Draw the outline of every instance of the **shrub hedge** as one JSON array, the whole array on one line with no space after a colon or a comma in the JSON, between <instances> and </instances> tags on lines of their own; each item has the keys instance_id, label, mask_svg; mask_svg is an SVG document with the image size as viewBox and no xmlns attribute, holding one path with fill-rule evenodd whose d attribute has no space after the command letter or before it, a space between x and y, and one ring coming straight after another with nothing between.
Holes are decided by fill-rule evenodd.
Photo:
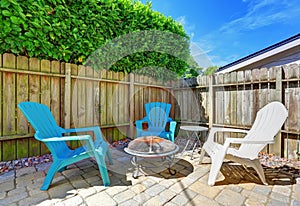
<instances>
[{"instance_id":1,"label":"shrub hedge","mask_svg":"<svg viewBox=\"0 0 300 206\"><path fill-rule=\"evenodd\" d=\"M52 60L56 60L80 64L85 64L88 58L93 54L93 58L88 62L93 62L98 55L103 59L99 62L105 63L110 61L111 54L105 56L105 49L121 50L128 49L130 52L109 64L109 69L117 71L131 72L146 66L154 66L157 68L167 68L175 72L181 76L188 67L187 59L189 58L189 38L182 26L171 18L152 10L151 3L143 4L137 1L123 0L14 0L1 0L0 8L0 35L1 53L8 52L18 55L25 55L29 57L35 57ZM175 34L176 37L167 39L158 37L152 37L156 39L154 48L146 48L153 43L147 36L145 42L143 42L143 35L136 39L129 38L125 49L123 40L117 47L115 39L133 33L135 34L141 31L163 31L170 34ZM141 47L146 49L130 50L130 44L137 41L142 42ZM170 48L174 48L170 54Z\"/></svg>"}]
</instances>

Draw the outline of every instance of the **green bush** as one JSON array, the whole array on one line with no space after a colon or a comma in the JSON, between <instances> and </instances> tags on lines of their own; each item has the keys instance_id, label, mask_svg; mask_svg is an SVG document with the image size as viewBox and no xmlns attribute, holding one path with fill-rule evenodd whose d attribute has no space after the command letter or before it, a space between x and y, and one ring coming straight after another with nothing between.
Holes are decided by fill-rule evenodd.
<instances>
[{"instance_id":1,"label":"green bush","mask_svg":"<svg viewBox=\"0 0 300 206\"><path fill-rule=\"evenodd\" d=\"M94 54L92 59L88 62L94 62L96 56L102 59L102 63L112 62L107 69L118 71L131 72L146 66L153 66L170 69L181 76L188 67L187 60L189 57L189 38L181 25L172 19L152 10L151 3L143 4L139 2L133 2L129 0L20 0L1 0L0 19L1 17L0 32L0 53L9 52L18 55L25 55L29 57L35 57L52 60L57 60L72 63L83 64L87 61L88 57ZM177 37L172 39L168 39L167 44L165 39L158 37L155 43L158 50L151 48L148 51L147 48L133 51L120 59L109 60L111 54L103 57L103 49L110 48L117 37L141 31L163 31L168 33L175 34L181 38L179 42ZM148 39L145 43L141 36L130 43L140 41L144 43L143 47L153 43ZM121 50L128 49L119 45L119 47L112 48ZM172 53L167 53L168 49L173 47Z\"/></svg>"}]
</instances>

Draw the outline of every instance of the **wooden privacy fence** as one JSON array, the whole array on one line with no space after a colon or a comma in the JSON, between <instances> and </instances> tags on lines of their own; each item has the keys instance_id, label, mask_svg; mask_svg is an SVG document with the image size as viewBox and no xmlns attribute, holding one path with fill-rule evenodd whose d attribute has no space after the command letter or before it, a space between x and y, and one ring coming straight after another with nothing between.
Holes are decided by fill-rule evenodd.
<instances>
[{"instance_id":1,"label":"wooden privacy fence","mask_svg":"<svg viewBox=\"0 0 300 206\"><path fill-rule=\"evenodd\" d=\"M175 117L181 116L181 122L202 124L210 126L230 127L244 129L249 129L252 125L258 110L271 101L280 101L285 105L289 112L288 117L280 133L275 140L275 144L270 145L266 148L266 152L274 153L278 155L282 155L291 159L299 159L300 133L300 67L297 63L293 65L276 67L268 69L264 68L251 70L228 73L210 76L198 76L196 84L189 89L183 88L175 88L174 95L179 103L181 111L175 111ZM220 135L219 139L224 139ZM227 133L225 136L231 135Z\"/></svg>"},{"instance_id":2,"label":"wooden privacy fence","mask_svg":"<svg viewBox=\"0 0 300 206\"><path fill-rule=\"evenodd\" d=\"M171 83L161 83L150 78L143 76L131 74L117 73L109 71L95 71L91 67L87 67L55 61L41 60L8 54L4 54L0 56L0 98L1 102L0 113L0 161L18 159L25 157L44 154L48 152L45 146L33 138L34 130L30 127L28 123L17 107L18 103L24 101L31 101L43 103L49 106L58 124L64 128L100 125L103 133L109 142L122 139L126 136L133 137L135 132L133 123L137 119L141 119L145 114L143 106L145 102L156 101L162 101L174 104L174 99L171 88ZM170 115L174 117L174 106Z\"/></svg>"},{"instance_id":3,"label":"wooden privacy fence","mask_svg":"<svg viewBox=\"0 0 300 206\"><path fill-rule=\"evenodd\" d=\"M8 54L2 54L0 58L0 98L1 102L0 113L0 161L16 159L47 153L45 146L33 138L34 131L17 108L18 103L24 101L34 101L48 105L59 125L66 128L99 125L108 141L110 142L128 137L135 137L134 121L145 116L144 103L154 101L162 101L172 104L171 117L178 121L177 129L180 135L186 135L179 130L181 124L193 124L209 126L227 126L247 129L251 127L257 111L267 103L275 100L283 103L289 111L289 116L274 144L267 147L267 152L283 155L292 159L299 158L300 126L300 69L299 65L282 66L269 69L259 69L235 72L220 75L202 76L187 81L183 80L176 82L159 82L151 78L134 74L115 73L110 71L96 71L89 67L80 66L56 61L41 60ZM219 136L220 141L225 136Z\"/></svg>"}]
</instances>

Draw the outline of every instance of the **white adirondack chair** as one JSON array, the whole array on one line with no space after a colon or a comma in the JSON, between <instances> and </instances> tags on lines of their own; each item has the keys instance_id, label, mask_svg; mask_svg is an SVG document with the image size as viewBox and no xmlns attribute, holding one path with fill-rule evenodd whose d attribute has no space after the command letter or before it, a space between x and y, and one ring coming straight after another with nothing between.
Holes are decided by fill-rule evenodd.
<instances>
[{"instance_id":1,"label":"white adirondack chair","mask_svg":"<svg viewBox=\"0 0 300 206\"><path fill-rule=\"evenodd\" d=\"M206 151L211 158L211 162L212 162L208 181L208 185L213 186L215 183L216 179L226 155L226 158L241 164L250 166L254 168L258 174L263 184L267 185L263 169L258 159L258 154L267 144L274 143L274 136L278 133L286 119L288 115L287 110L283 104L279 102L271 102L259 110L257 114L256 118L250 130L245 130L229 128L225 128L211 127L207 140L204 144L201 152L200 161L201 164ZM218 132L247 133L243 138L226 138L224 144L222 145L216 142L215 141L215 134ZM238 149L230 148L230 144L240 144L240 147Z\"/></svg>"}]
</instances>

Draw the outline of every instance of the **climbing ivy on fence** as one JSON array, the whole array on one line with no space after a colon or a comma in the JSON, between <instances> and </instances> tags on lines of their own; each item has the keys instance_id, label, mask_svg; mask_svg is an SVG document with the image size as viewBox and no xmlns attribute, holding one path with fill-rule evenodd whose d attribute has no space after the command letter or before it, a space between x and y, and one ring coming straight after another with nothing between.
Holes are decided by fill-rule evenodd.
<instances>
[{"instance_id":1,"label":"climbing ivy on fence","mask_svg":"<svg viewBox=\"0 0 300 206\"><path fill-rule=\"evenodd\" d=\"M189 38L180 24L172 19L152 10L151 3L143 4L138 1L122 0L14 0L1 0L0 7L0 22L0 53L10 52L19 55L25 55L29 57L36 57L44 59L64 61L70 63L85 64L90 55L98 51L98 56L104 55L98 49L112 43L115 38L135 32L144 31L163 31L168 33L177 35L178 37L168 40L167 50L173 46L173 53L169 53L159 49L157 53L154 48L136 51L111 62L108 69L118 71L131 72L146 66L153 66L170 69L181 76L189 66L187 62L189 55ZM155 42L157 47L161 47L166 43L164 39L160 39ZM110 61L110 56L101 57L104 63ZM153 42L145 42L146 47ZM95 60L95 56L91 59L90 63ZM138 41L142 41L141 37Z\"/></svg>"}]
</instances>

